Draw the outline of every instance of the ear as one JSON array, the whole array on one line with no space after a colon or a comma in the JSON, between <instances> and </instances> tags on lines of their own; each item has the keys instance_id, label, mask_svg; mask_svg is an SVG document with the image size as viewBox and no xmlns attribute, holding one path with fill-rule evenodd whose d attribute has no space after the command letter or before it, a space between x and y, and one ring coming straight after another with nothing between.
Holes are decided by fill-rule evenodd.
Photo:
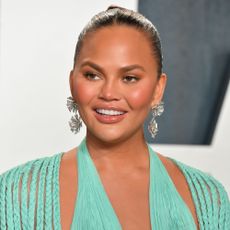
<instances>
[{"instance_id":1,"label":"ear","mask_svg":"<svg viewBox=\"0 0 230 230\"><path fill-rule=\"evenodd\" d=\"M73 79L74 75L73 77L74 73L74 72L72 69L69 75L69 81L71 94L73 97Z\"/></svg>"},{"instance_id":2,"label":"ear","mask_svg":"<svg viewBox=\"0 0 230 230\"><path fill-rule=\"evenodd\" d=\"M151 107L153 107L158 104L159 104L163 97L165 88L166 87L167 79L167 75L164 73L162 73L160 77L157 81L153 95L153 98L151 103Z\"/></svg>"}]
</instances>

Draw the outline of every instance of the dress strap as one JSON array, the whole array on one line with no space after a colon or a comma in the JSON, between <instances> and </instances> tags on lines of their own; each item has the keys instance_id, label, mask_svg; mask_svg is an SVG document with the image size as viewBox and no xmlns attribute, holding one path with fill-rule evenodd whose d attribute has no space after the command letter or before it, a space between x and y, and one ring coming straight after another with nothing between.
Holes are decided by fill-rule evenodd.
<instances>
[{"instance_id":1,"label":"dress strap","mask_svg":"<svg viewBox=\"0 0 230 230\"><path fill-rule=\"evenodd\" d=\"M120 230L122 229L118 219L108 198L105 191L102 183L92 160L89 154L86 144L85 138L81 143L78 149L77 160L78 158L78 190L77 199L76 199L74 216L71 228L72 230L76 229L87 230L94 230L95 228L99 230Z\"/></svg>"},{"instance_id":2,"label":"dress strap","mask_svg":"<svg viewBox=\"0 0 230 230\"><path fill-rule=\"evenodd\" d=\"M178 230L195 230L196 226L193 218L190 211L178 192L175 187L175 186L167 172L163 164L156 153L152 149L148 144L150 156L150 189L149 193L150 205L151 224L153 229L159 230L163 229Z\"/></svg>"},{"instance_id":3,"label":"dress strap","mask_svg":"<svg viewBox=\"0 0 230 230\"><path fill-rule=\"evenodd\" d=\"M92 159L91 158L86 145L86 138L81 143L78 149L77 160L78 158L78 192L75 206L75 210L71 229L92 230L96 228L98 230L121 230L122 228L118 218L106 193L99 175ZM149 150L150 168L149 202L151 223L152 229L157 230L167 229L176 230L195 230L196 228L193 218L188 208L177 191L173 183L164 166L154 151L148 146Z\"/></svg>"}]
</instances>

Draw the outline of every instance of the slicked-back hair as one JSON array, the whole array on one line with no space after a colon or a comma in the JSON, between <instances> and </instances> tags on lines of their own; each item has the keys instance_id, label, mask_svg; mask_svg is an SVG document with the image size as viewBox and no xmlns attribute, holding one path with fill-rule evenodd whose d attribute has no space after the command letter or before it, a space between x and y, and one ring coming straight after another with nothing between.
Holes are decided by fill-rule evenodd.
<instances>
[{"instance_id":1,"label":"slicked-back hair","mask_svg":"<svg viewBox=\"0 0 230 230\"><path fill-rule=\"evenodd\" d=\"M157 67L158 77L161 75L163 66L162 61L163 57L162 56L161 44L159 34L155 26L146 18L141 14L137 12L131 10L116 6L110 6L107 10L99 13L94 16L83 29L79 35L75 50L74 59L74 66L75 66L83 45L85 37L91 33L95 32L99 29L110 26L117 25L123 25L135 28L136 29L146 35L151 45L153 57L154 57L157 63Z\"/></svg>"}]
</instances>

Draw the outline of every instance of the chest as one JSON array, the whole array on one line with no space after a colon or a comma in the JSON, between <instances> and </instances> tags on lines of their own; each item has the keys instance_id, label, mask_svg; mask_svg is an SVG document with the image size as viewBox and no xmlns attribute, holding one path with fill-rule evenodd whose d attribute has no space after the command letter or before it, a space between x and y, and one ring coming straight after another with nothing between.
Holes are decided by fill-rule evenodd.
<instances>
[{"instance_id":1,"label":"chest","mask_svg":"<svg viewBox=\"0 0 230 230\"><path fill-rule=\"evenodd\" d=\"M160 211L154 207L162 206L161 199L165 197L158 193L162 198L149 202L149 199L153 199L155 192L153 192L153 188L159 188L155 185L150 186L149 181L155 181L149 178L149 169L141 170L131 170L130 173L122 174L104 172L97 167L97 173L94 172L89 175L86 172L82 173L87 165L80 164L78 173L77 162L70 157L69 160L62 159L59 172L60 200L60 209L62 229L70 229L73 219L75 224L76 217L82 216L77 220L84 220L81 218L88 218L87 221L80 221L83 223L95 223L100 218L104 224L107 215L107 221L109 222L113 221L117 224L110 225L118 229L133 230L138 229L151 229L150 219L150 206L151 208L151 216L153 215L153 209L155 214ZM181 196L189 208L197 225L197 220L194 207L190 193L183 175L175 170L167 170ZM103 203L107 203L107 205L102 205L98 210L98 207L91 209L91 205L86 205L85 201L91 200L93 205L97 206L99 202L95 202L95 186L96 186L99 193L104 195L100 198L96 196L96 201L100 200ZM88 187L82 190L82 186L78 187L78 183L86 186L90 185L91 177L95 179L96 173L99 179L94 180L95 184ZM170 214L169 210L167 209L159 215L163 222L159 225L167 225L168 221L164 223L165 213ZM185 206L181 209L175 209L176 215L180 216L181 211L185 209ZM170 198L173 195L169 195L169 200L164 201L171 207L168 203L176 201ZM99 209L103 210L96 218L95 214ZM157 216L151 218L153 222L159 219ZM82 215L86 209L88 209L88 213ZM81 178L79 183L77 177ZM191 218L189 216L189 222L191 222ZM174 188L171 192L175 193ZM83 203L79 202L79 197L81 197L80 201ZM181 187L186 189L180 190ZM77 207L78 212L74 209ZM152 198L148 196L152 194ZM90 214L93 218L89 218ZM151 193L149 190L151 186Z\"/></svg>"},{"instance_id":2,"label":"chest","mask_svg":"<svg viewBox=\"0 0 230 230\"><path fill-rule=\"evenodd\" d=\"M143 172L138 172L132 175L119 175L111 174L99 173L103 188L106 193L108 198L121 225L123 230L134 230L138 229L149 230L151 229L150 221L149 200L148 194L149 182L148 174ZM77 173L73 174L69 167L67 170L63 164L60 169L60 198L61 220L62 229L70 229L71 224L73 219L74 209L78 191ZM77 166L72 165L73 168Z\"/></svg>"},{"instance_id":3,"label":"chest","mask_svg":"<svg viewBox=\"0 0 230 230\"><path fill-rule=\"evenodd\" d=\"M138 170L135 172L131 174L133 175L128 174L124 175L110 175L101 173L100 176L103 186L110 201L117 216L122 227L122 229L127 230L131 229L134 230L138 229L149 230L151 229L150 219L149 196L149 176L147 171Z\"/></svg>"}]
</instances>

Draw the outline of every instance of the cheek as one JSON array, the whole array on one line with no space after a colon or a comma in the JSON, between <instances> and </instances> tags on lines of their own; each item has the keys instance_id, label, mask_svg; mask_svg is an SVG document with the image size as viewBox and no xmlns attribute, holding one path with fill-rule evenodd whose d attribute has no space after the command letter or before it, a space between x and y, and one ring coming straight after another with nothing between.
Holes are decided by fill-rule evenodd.
<instances>
[{"instance_id":1,"label":"cheek","mask_svg":"<svg viewBox=\"0 0 230 230\"><path fill-rule=\"evenodd\" d=\"M148 86L144 87L136 87L136 89L130 90L129 94L128 95L130 106L131 107L134 109L136 109L144 107L148 107L151 103L153 92L153 88Z\"/></svg>"},{"instance_id":2,"label":"cheek","mask_svg":"<svg viewBox=\"0 0 230 230\"><path fill-rule=\"evenodd\" d=\"M76 79L74 82L73 92L73 96L75 100L79 105L83 105L88 103L95 95L95 90L93 90L93 88L88 85L86 81L84 81Z\"/></svg>"}]
</instances>

